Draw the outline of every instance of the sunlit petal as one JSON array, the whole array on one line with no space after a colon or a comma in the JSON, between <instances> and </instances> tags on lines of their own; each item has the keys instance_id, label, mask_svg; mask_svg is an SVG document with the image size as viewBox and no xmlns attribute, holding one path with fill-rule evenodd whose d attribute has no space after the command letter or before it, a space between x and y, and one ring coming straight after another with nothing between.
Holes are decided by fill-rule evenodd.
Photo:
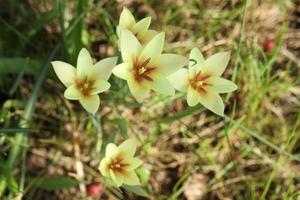
<instances>
[{"instance_id":1,"label":"sunlit petal","mask_svg":"<svg viewBox=\"0 0 300 200\"><path fill-rule=\"evenodd\" d=\"M130 164L129 169L129 170L133 170L137 168L142 164L142 160L136 158L130 157L132 158L127 158L127 162Z\"/></svg>"},{"instance_id":2,"label":"sunlit petal","mask_svg":"<svg viewBox=\"0 0 300 200\"><path fill-rule=\"evenodd\" d=\"M113 181L116 185L118 187L122 186L123 182L124 184L124 179L123 175L119 173L117 174L111 170L110 171L110 175Z\"/></svg>"},{"instance_id":3,"label":"sunlit petal","mask_svg":"<svg viewBox=\"0 0 300 200\"><path fill-rule=\"evenodd\" d=\"M118 148L115 144L111 143L109 143L106 147L105 155L108 157L115 157L119 152Z\"/></svg>"},{"instance_id":4,"label":"sunlit petal","mask_svg":"<svg viewBox=\"0 0 300 200\"><path fill-rule=\"evenodd\" d=\"M98 95L91 95L93 96L89 96L80 98L80 102L83 107L89 112L93 114L96 113L99 107L100 103L100 99Z\"/></svg>"},{"instance_id":5,"label":"sunlit petal","mask_svg":"<svg viewBox=\"0 0 300 200\"><path fill-rule=\"evenodd\" d=\"M92 92L93 95L98 94L102 92L107 91L110 87L110 83L108 81L104 80L97 80L95 83L95 85Z\"/></svg>"},{"instance_id":6,"label":"sunlit petal","mask_svg":"<svg viewBox=\"0 0 300 200\"><path fill-rule=\"evenodd\" d=\"M231 81L228 80L223 78L217 77L210 77L204 82L209 84L209 86L207 87L209 91L217 93L226 93L231 92L237 89L237 88L236 84Z\"/></svg>"},{"instance_id":7,"label":"sunlit petal","mask_svg":"<svg viewBox=\"0 0 300 200\"><path fill-rule=\"evenodd\" d=\"M134 171L130 170L130 171L125 172L125 174L123 178L124 184L131 185L141 185L141 184L137 175Z\"/></svg>"},{"instance_id":8,"label":"sunlit petal","mask_svg":"<svg viewBox=\"0 0 300 200\"><path fill-rule=\"evenodd\" d=\"M131 61L136 58L139 54L139 50L140 51L142 47L140 43L136 37L131 32L126 29L122 29L121 32L120 42L120 46L123 62L130 61Z\"/></svg>"},{"instance_id":9,"label":"sunlit petal","mask_svg":"<svg viewBox=\"0 0 300 200\"><path fill-rule=\"evenodd\" d=\"M181 68L183 69L180 69L176 72L167 77L169 78L168 79L175 89L176 89L182 92L187 92L189 82L188 81L188 70L185 68Z\"/></svg>"},{"instance_id":10,"label":"sunlit petal","mask_svg":"<svg viewBox=\"0 0 300 200\"><path fill-rule=\"evenodd\" d=\"M134 156L137 146L137 141L135 139L131 138L132 139L128 139L124 141L124 142L119 145L120 152L124 155L131 157Z\"/></svg>"},{"instance_id":11,"label":"sunlit petal","mask_svg":"<svg viewBox=\"0 0 300 200\"><path fill-rule=\"evenodd\" d=\"M142 37L144 44L146 44L154 38L158 33L157 31L153 30L147 30L142 36Z\"/></svg>"},{"instance_id":12,"label":"sunlit petal","mask_svg":"<svg viewBox=\"0 0 300 200\"><path fill-rule=\"evenodd\" d=\"M123 9L121 13L119 21L119 25L120 25L125 28L129 28L133 26L135 24L135 20L134 17L130 11L125 7L123 7Z\"/></svg>"},{"instance_id":13,"label":"sunlit petal","mask_svg":"<svg viewBox=\"0 0 300 200\"><path fill-rule=\"evenodd\" d=\"M140 56L140 59L144 60L149 58L154 59L160 55L163 49L164 44L165 34L166 33L162 32L158 34L145 46L145 47L142 52Z\"/></svg>"},{"instance_id":14,"label":"sunlit petal","mask_svg":"<svg viewBox=\"0 0 300 200\"><path fill-rule=\"evenodd\" d=\"M166 78L162 77L158 77L160 78L156 78L153 82L149 83L149 84L151 88L152 89L157 92L162 94L169 95L174 95L175 93L175 91L173 87L169 81Z\"/></svg>"},{"instance_id":15,"label":"sunlit petal","mask_svg":"<svg viewBox=\"0 0 300 200\"><path fill-rule=\"evenodd\" d=\"M145 34L145 33L149 27L151 23L151 17L147 17L143 19L138 22L132 26L131 31L136 34L141 35Z\"/></svg>"},{"instance_id":16,"label":"sunlit petal","mask_svg":"<svg viewBox=\"0 0 300 200\"><path fill-rule=\"evenodd\" d=\"M139 84L135 81L133 80L129 80L127 81L128 83L129 89L131 93L135 98L138 102L142 102L149 94L150 90L150 88L145 85Z\"/></svg>"},{"instance_id":17,"label":"sunlit petal","mask_svg":"<svg viewBox=\"0 0 300 200\"><path fill-rule=\"evenodd\" d=\"M71 65L67 63L59 61L53 61L51 63L56 74L61 82L67 87L73 84L76 77L76 68L75 68Z\"/></svg>"},{"instance_id":18,"label":"sunlit petal","mask_svg":"<svg viewBox=\"0 0 300 200\"><path fill-rule=\"evenodd\" d=\"M64 94L65 98L72 100L76 100L80 99L81 95L80 91L77 89L75 85L73 85L69 86L65 91Z\"/></svg>"},{"instance_id":19,"label":"sunlit petal","mask_svg":"<svg viewBox=\"0 0 300 200\"><path fill-rule=\"evenodd\" d=\"M226 68L228 64L230 57L230 52L220 52L209 57L205 62L205 64L203 68L203 73L207 74L211 76L221 76Z\"/></svg>"},{"instance_id":20,"label":"sunlit petal","mask_svg":"<svg viewBox=\"0 0 300 200\"><path fill-rule=\"evenodd\" d=\"M89 74L89 71L92 66L93 66L93 62L90 53L86 50L88 49L82 48L80 52L79 53L77 61L77 74L78 78L83 78Z\"/></svg>"},{"instance_id":21,"label":"sunlit petal","mask_svg":"<svg viewBox=\"0 0 300 200\"><path fill-rule=\"evenodd\" d=\"M194 106L198 104L199 102L199 93L191 87L189 87L187 93L187 102L189 106Z\"/></svg>"},{"instance_id":22,"label":"sunlit petal","mask_svg":"<svg viewBox=\"0 0 300 200\"><path fill-rule=\"evenodd\" d=\"M205 107L216 114L222 116L224 115L224 104L222 100L222 99L219 94L211 92L209 92L199 96L199 102Z\"/></svg>"},{"instance_id":23,"label":"sunlit petal","mask_svg":"<svg viewBox=\"0 0 300 200\"><path fill-rule=\"evenodd\" d=\"M92 68L90 76L96 78L94 79L99 79L108 80L112 72L112 69L115 67L118 57L109 57L111 58L107 58L103 59L95 64Z\"/></svg>"},{"instance_id":24,"label":"sunlit petal","mask_svg":"<svg viewBox=\"0 0 300 200\"><path fill-rule=\"evenodd\" d=\"M129 62L125 62L123 63L122 63L113 68L112 73L116 76L122 79L127 80L132 76L131 73L132 64Z\"/></svg>"},{"instance_id":25,"label":"sunlit petal","mask_svg":"<svg viewBox=\"0 0 300 200\"><path fill-rule=\"evenodd\" d=\"M101 160L99 167L99 169L102 175L106 177L110 175L109 169L108 166L111 161L110 158L105 158Z\"/></svg>"},{"instance_id":26,"label":"sunlit petal","mask_svg":"<svg viewBox=\"0 0 300 200\"><path fill-rule=\"evenodd\" d=\"M183 66L188 64L188 60L186 57L174 54L162 54L159 58L159 64L160 62L159 70L165 75L169 75L179 70Z\"/></svg>"},{"instance_id":27,"label":"sunlit petal","mask_svg":"<svg viewBox=\"0 0 300 200\"><path fill-rule=\"evenodd\" d=\"M195 68L199 69L204 66L205 62L205 60L202 54L198 48L193 48L190 53L189 58L190 59L189 62L189 67L197 67Z\"/></svg>"}]
</instances>

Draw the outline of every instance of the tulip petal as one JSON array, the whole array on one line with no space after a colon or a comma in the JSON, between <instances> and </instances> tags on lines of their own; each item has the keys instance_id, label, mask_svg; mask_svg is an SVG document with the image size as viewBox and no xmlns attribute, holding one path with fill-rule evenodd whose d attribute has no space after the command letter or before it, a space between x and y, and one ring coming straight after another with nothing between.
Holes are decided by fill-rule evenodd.
<instances>
[{"instance_id":1,"label":"tulip petal","mask_svg":"<svg viewBox=\"0 0 300 200\"><path fill-rule=\"evenodd\" d=\"M163 49L164 44L165 34L166 33L162 32L158 34L150 41L149 42L142 51L140 58L141 60L145 60L149 58L154 59L160 55Z\"/></svg>"},{"instance_id":2,"label":"tulip petal","mask_svg":"<svg viewBox=\"0 0 300 200\"><path fill-rule=\"evenodd\" d=\"M77 89L75 85L73 85L69 86L65 91L64 94L65 98L72 100L76 100L80 99L81 95L80 91Z\"/></svg>"},{"instance_id":3,"label":"tulip petal","mask_svg":"<svg viewBox=\"0 0 300 200\"><path fill-rule=\"evenodd\" d=\"M100 171L102 175L106 177L110 175L109 169L108 166L111 161L109 158L103 158L100 163L99 168Z\"/></svg>"},{"instance_id":4,"label":"tulip petal","mask_svg":"<svg viewBox=\"0 0 300 200\"><path fill-rule=\"evenodd\" d=\"M140 43L136 37L130 31L126 29L122 29L121 32L120 42L120 46L123 62L130 61L131 61L137 57L139 53L139 52L142 47Z\"/></svg>"},{"instance_id":5,"label":"tulip petal","mask_svg":"<svg viewBox=\"0 0 300 200\"><path fill-rule=\"evenodd\" d=\"M129 80L129 76L130 77L132 76L130 72L131 68L132 68L132 64L129 62L126 62L122 63L113 68L112 73L116 76L120 78L125 80Z\"/></svg>"},{"instance_id":6,"label":"tulip petal","mask_svg":"<svg viewBox=\"0 0 300 200\"><path fill-rule=\"evenodd\" d=\"M114 173L111 169L110 171L110 175L113 181L116 185L118 187L122 186L123 182L124 184L124 179L123 175L119 173Z\"/></svg>"},{"instance_id":7,"label":"tulip petal","mask_svg":"<svg viewBox=\"0 0 300 200\"><path fill-rule=\"evenodd\" d=\"M53 61L51 63L56 74L61 82L67 87L73 84L75 79L76 79L76 68L75 68L71 65L67 63L59 61Z\"/></svg>"},{"instance_id":8,"label":"tulip petal","mask_svg":"<svg viewBox=\"0 0 300 200\"><path fill-rule=\"evenodd\" d=\"M174 95L175 93L175 91L172 85L166 78L160 77L158 78L157 78L152 82L149 83L150 86L152 90L153 90L159 93L167 95Z\"/></svg>"},{"instance_id":9,"label":"tulip petal","mask_svg":"<svg viewBox=\"0 0 300 200\"><path fill-rule=\"evenodd\" d=\"M135 172L136 171L128 170L130 171L126 171L124 176L123 177L124 184L131 185L141 185L141 184L137 175Z\"/></svg>"},{"instance_id":10,"label":"tulip petal","mask_svg":"<svg viewBox=\"0 0 300 200\"><path fill-rule=\"evenodd\" d=\"M199 102L199 98L200 94L195 90L191 87L189 87L187 93L187 102L189 106L194 106L198 104Z\"/></svg>"},{"instance_id":11,"label":"tulip petal","mask_svg":"<svg viewBox=\"0 0 300 200\"><path fill-rule=\"evenodd\" d=\"M237 85L231 81L223 78L217 77L210 77L204 82L206 83L210 84L209 85L207 89L211 92L220 93L226 93L231 92L237 89Z\"/></svg>"},{"instance_id":12,"label":"tulip petal","mask_svg":"<svg viewBox=\"0 0 300 200\"><path fill-rule=\"evenodd\" d=\"M150 91L150 88L145 85L140 84L138 83L134 80L129 80L127 81L129 88L129 89L132 94L138 102L142 102L148 95Z\"/></svg>"},{"instance_id":13,"label":"tulip petal","mask_svg":"<svg viewBox=\"0 0 300 200\"><path fill-rule=\"evenodd\" d=\"M149 27L151 23L151 17L147 17L134 24L133 27L131 29L132 32L138 35L142 35L145 34L145 33Z\"/></svg>"},{"instance_id":14,"label":"tulip petal","mask_svg":"<svg viewBox=\"0 0 300 200\"><path fill-rule=\"evenodd\" d=\"M146 44L154 38L154 35L155 37L158 33L157 31L153 30L148 30L141 36L144 44Z\"/></svg>"},{"instance_id":15,"label":"tulip petal","mask_svg":"<svg viewBox=\"0 0 300 200\"><path fill-rule=\"evenodd\" d=\"M115 157L119 152L118 148L115 144L111 143L110 143L106 146L105 155L107 157Z\"/></svg>"},{"instance_id":16,"label":"tulip petal","mask_svg":"<svg viewBox=\"0 0 300 200\"><path fill-rule=\"evenodd\" d=\"M130 157L132 158L127 158L126 160L130 165L128 169L131 170L133 170L137 168L143 163L142 160L136 158Z\"/></svg>"},{"instance_id":17,"label":"tulip petal","mask_svg":"<svg viewBox=\"0 0 300 200\"><path fill-rule=\"evenodd\" d=\"M128 139L124 141L124 142L120 144L118 148L119 148L120 152L122 152L122 156L123 155L126 157L133 157L136 151L137 146L137 142L136 140L131 138L132 139Z\"/></svg>"},{"instance_id":18,"label":"tulip petal","mask_svg":"<svg viewBox=\"0 0 300 200\"><path fill-rule=\"evenodd\" d=\"M159 70L165 75L169 75L177 71L182 67L187 64L188 64L188 60L186 57L174 54L162 54L159 59Z\"/></svg>"},{"instance_id":19,"label":"tulip petal","mask_svg":"<svg viewBox=\"0 0 300 200\"><path fill-rule=\"evenodd\" d=\"M90 53L86 50L88 49L82 48L80 52L79 53L77 61L77 75L80 79L85 78L88 74L90 69L93 65L93 62Z\"/></svg>"},{"instance_id":20,"label":"tulip petal","mask_svg":"<svg viewBox=\"0 0 300 200\"><path fill-rule=\"evenodd\" d=\"M123 9L120 15L119 24L120 25L124 28L128 28L132 27L135 23L135 19L131 12L125 7L123 7Z\"/></svg>"},{"instance_id":21,"label":"tulip petal","mask_svg":"<svg viewBox=\"0 0 300 200\"><path fill-rule=\"evenodd\" d=\"M85 109L86 110L91 113L93 114L96 113L99 107L100 103L100 99L98 95L91 95L93 96L84 97L79 100L81 104Z\"/></svg>"},{"instance_id":22,"label":"tulip petal","mask_svg":"<svg viewBox=\"0 0 300 200\"><path fill-rule=\"evenodd\" d=\"M230 58L230 52L220 52L209 57L205 62L205 64L202 69L204 71L202 72L211 76L221 76L225 70Z\"/></svg>"},{"instance_id":23,"label":"tulip petal","mask_svg":"<svg viewBox=\"0 0 300 200\"><path fill-rule=\"evenodd\" d=\"M194 66L199 69L200 68L205 65L205 60L202 54L198 48L193 48L190 53L189 58L190 59L189 62L189 67L190 67Z\"/></svg>"},{"instance_id":24,"label":"tulip petal","mask_svg":"<svg viewBox=\"0 0 300 200\"><path fill-rule=\"evenodd\" d=\"M223 116L224 114L224 104L222 99L219 94L213 92L209 92L199 96L199 102L205 107L216 114L220 116Z\"/></svg>"},{"instance_id":25,"label":"tulip petal","mask_svg":"<svg viewBox=\"0 0 300 200\"><path fill-rule=\"evenodd\" d=\"M167 78L173 86L176 89L182 92L187 92L188 86L188 70L185 68L181 68L183 69L180 69L176 72L167 77Z\"/></svg>"},{"instance_id":26,"label":"tulip petal","mask_svg":"<svg viewBox=\"0 0 300 200\"><path fill-rule=\"evenodd\" d=\"M91 77L95 77L95 79L99 79L108 80L112 72L112 69L115 67L118 57L109 57L111 58L107 58L103 59L95 64L92 68L90 75Z\"/></svg>"},{"instance_id":27,"label":"tulip petal","mask_svg":"<svg viewBox=\"0 0 300 200\"><path fill-rule=\"evenodd\" d=\"M107 91L110 87L111 86L109 82L105 80L97 80L95 83L95 85L92 92L93 95L98 94L102 92Z\"/></svg>"}]
</instances>

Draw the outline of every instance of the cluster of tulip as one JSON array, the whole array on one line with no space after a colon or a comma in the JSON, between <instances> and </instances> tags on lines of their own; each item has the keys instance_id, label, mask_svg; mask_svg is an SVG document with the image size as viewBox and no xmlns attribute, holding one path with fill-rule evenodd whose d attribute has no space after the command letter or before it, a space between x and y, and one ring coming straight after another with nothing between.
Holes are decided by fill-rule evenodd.
<instances>
[{"instance_id":1,"label":"cluster of tulip","mask_svg":"<svg viewBox=\"0 0 300 200\"><path fill-rule=\"evenodd\" d=\"M98 94L107 91L110 87L109 78L112 73L119 78L126 80L130 91L133 96L138 102L142 102L149 94L151 90L161 94L170 95L174 95L176 89L185 94L188 106L194 106L200 103L208 109L218 115L223 116L224 110L224 105L219 93L227 93L236 90L237 86L232 82L220 77L224 71L229 61L230 56L230 52L221 52L213 55L205 60L198 48L192 49L188 58L180 55L166 53L162 53L164 45L165 34L149 29L151 21L151 17L147 17L137 22L131 12L125 7L120 16L119 24L116 29L119 40L118 45L122 58L122 62L116 66L117 62L117 57L112 57L104 59L94 64L88 51L84 48L80 51L77 62L77 68L67 63L59 61L53 61L52 64L55 72L60 80L67 88L64 93L65 98L72 100L78 100L87 111L93 114L98 110L100 103L100 99ZM135 171L143 162L134 156L137 145L137 141L133 139L128 139L118 146L111 143L107 145L106 150L105 158L101 161L99 169L103 176L111 178L116 186L120 187L122 184L133 185L139 185L140 181Z\"/></svg>"}]
</instances>

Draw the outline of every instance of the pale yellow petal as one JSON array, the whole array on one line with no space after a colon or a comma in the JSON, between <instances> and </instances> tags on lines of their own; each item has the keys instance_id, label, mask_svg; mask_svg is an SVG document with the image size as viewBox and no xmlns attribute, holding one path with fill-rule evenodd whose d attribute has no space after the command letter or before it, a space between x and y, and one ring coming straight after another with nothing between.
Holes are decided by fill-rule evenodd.
<instances>
[{"instance_id":1,"label":"pale yellow petal","mask_svg":"<svg viewBox=\"0 0 300 200\"><path fill-rule=\"evenodd\" d=\"M173 73L177 71L182 67L188 64L188 59L185 57L180 55L172 54L162 54L159 58L159 69L157 69L163 73L163 74L167 76L172 74Z\"/></svg>"},{"instance_id":2,"label":"pale yellow petal","mask_svg":"<svg viewBox=\"0 0 300 200\"><path fill-rule=\"evenodd\" d=\"M145 84L139 83L134 80L129 80L127 81L129 89L131 93L135 98L138 102L142 102L149 94L150 90L149 86L148 86Z\"/></svg>"},{"instance_id":3,"label":"pale yellow petal","mask_svg":"<svg viewBox=\"0 0 300 200\"><path fill-rule=\"evenodd\" d=\"M118 187L122 186L124 182L124 178L122 174L118 173L114 173L111 169L110 172L110 177L111 177L113 181L116 185Z\"/></svg>"},{"instance_id":4,"label":"pale yellow petal","mask_svg":"<svg viewBox=\"0 0 300 200\"><path fill-rule=\"evenodd\" d=\"M99 168L100 171L103 176L108 177L110 174L109 170L109 166L108 165L110 164L111 160L110 158L103 158L100 163Z\"/></svg>"},{"instance_id":5,"label":"pale yellow petal","mask_svg":"<svg viewBox=\"0 0 300 200\"><path fill-rule=\"evenodd\" d=\"M119 153L119 149L118 148L115 144L111 143L109 143L106 147L105 156L108 157L113 158Z\"/></svg>"},{"instance_id":6,"label":"pale yellow petal","mask_svg":"<svg viewBox=\"0 0 300 200\"><path fill-rule=\"evenodd\" d=\"M143 44L146 44L154 38L158 33L157 31L153 30L147 30L144 34L143 33L141 37L143 41Z\"/></svg>"},{"instance_id":7,"label":"pale yellow petal","mask_svg":"<svg viewBox=\"0 0 300 200\"><path fill-rule=\"evenodd\" d=\"M203 73L207 74L211 76L221 76L225 70L228 64L230 57L230 52L220 52L209 57L205 62L205 64L203 68L202 69Z\"/></svg>"},{"instance_id":8,"label":"pale yellow petal","mask_svg":"<svg viewBox=\"0 0 300 200\"><path fill-rule=\"evenodd\" d=\"M76 68L75 68L71 65L67 63L59 61L53 61L51 63L56 74L61 82L67 87L73 84L75 79L76 79Z\"/></svg>"},{"instance_id":9,"label":"pale yellow petal","mask_svg":"<svg viewBox=\"0 0 300 200\"><path fill-rule=\"evenodd\" d=\"M153 60L158 57L161 53L163 49L164 44L165 34L166 33L162 32L158 34L150 41L149 42L142 51L141 56L140 54L140 59L143 60L150 58Z\"/></svg>"},{"instance_id":10,"label":"pale yellow petal","mask_svg":"<svg viewBox=\"0 0 300 200\"><path fill-rule=\"evenodd\" d=\"M190 53L189 58L190 59L189 62L189 67L196 67L198 69L204 66L205 62L205 60L202 54L198 48L193 48Z\"/></svg>"},{"instance_id":11,"label":"pale yellow petal","mask_svg":"<svg viewBox=\"0 0 300 200\"><path fill-rule=\"evenodd\" d=\"M188 70L185 68L181 68L183 69L180 69L176 72L167 77L167 78L170 82L174 88L182 92L187 92L188 86L189 85L188 78Z\"/></svg>"},{"instance_id":12,"label":"pale yellow petal","mask_svg":"<svg viewBox=\"0 0 300 200\"><path fill-rule=\"evenodd\" d=\"M129 157L131 158L127 158L126 161L127 162L129 163L129 167L128 168L129 170L133 170L137 168L143 163L142 160L141 160L137 158Z\"/></svg>"},{"instance_id":13,"label":"pale yellow petal","mask_svg":"<svg viewBox=\"0 0 300 200\"><path fill-rule=\"evenodd\" d=\"M73 85L69 86L65 91L64 94L65 98L72 100L76 100L80 99L81 95L80 91L77 89L75 85Z\"/></svg>"},{"instance_id":14,"label":"pale yellow petal","mask_svg":"<svg viewBox=\"0 0 300 200\"><path fill-rule=\"evenodd\" d=\"M133 26L135 24L135 20L134 17L130 11L125 7L123 7L123 9L121 13L119 21L119 25L120 25L125 28L129 28Z\"/></svg>"},{"instance_id":15,"label":"pale yellow petal","mask_svg":"<svg viewBox=\"0 0 300 200\"><path fill-rule=\"evenodd\" d=\"M81 79L85 78L89 73L90 68L93 66L93 62L90 53L86 50L88 49L82 48L80 52L79 53L77 61L77 76Z\"/></svg>"},{"instance_id":16,"label":"pale yellow petal","mask_svg":"<svg viewBox=\"0 0 300 200\"><path fill-rule=\"evenodd\" d=\"M132 157L135 153L137 146L137 140L132 138L130 139L128 139L124 141L124 142L119 145L119 147L118 147L122 155L124 155L126 157Z\"/></svg>"},{"instance_id":17,"label":"pale yellow petal","mask_svg":"<svg viewBox=\"0 0 300 200\"><path fill-rule=\"evenodd\" d=\"M171 84L166 78L162 77L157 77L159 78L155 78L154 81L150 82L149 84L152 90L153 90L161 94L170 95L174 95L175 93L175 91L172 85Z\"/></svg>"},{"instance_id":18,"label":"pale yellow petal","mask_svg":"<svg viewBox=\"0 0 300 200\"><path fill-rule=\"evenodd\" d=\"M126 29L122 29L121 31L120 44L121 53L123 61L124 62L128 61L131 62L138 56L140 51L142 47L140 43L137 38L133 35L133 33Z\"/></svg>"},{"instance_id":19,"label":"pale yellow petal","mask_svg":"<svg viewBox=\"0 0 300 200\"><path fill-rule=\"evenodd\" d=\"M129 185L141 185L141 184L137 175L135 172L136 171L131 170L127 170L129 171L126 171L123 177L124 184Z\"/></svg>"},{"instance_id":20,"label":"pale yellow petal","mask_svg":"<svg viewBox=\"0 0 300 200\"><path fill-rule=\"evenodd\" d=\"M112 71L112 70L116 65L118 57L109 57L111 58L107 58L103 59L95 64L92 68L90 76L93 77L95 77L95 79L99 79L108 80L111 75Z\"/></svg>"},{"instance_id":21,"label":"pale yellow petal","mask_svg":"<svg viewBox=\"0 0 300 200\"><path fill-rule=\"evenodd\" d=\"M207 90L211 91L209 92L222 93L226 93L231 92L237 89L237 88L236 84L229 80L223 78L217 77L210 77L204 82L207 83L208 83Z\"/></svg>"},{"instance_id":22,"label":"pale yellow petal","mask_svg":"<svg viewBox=\"0 0 300 200\"><path fill-rule=\"evenodd\" d=\"M122 63L113 68L112 73L116 76L120 78L125 80L129 80L130 78L131 76L132 78L131 72L132 66L131 62L126 62Z\"/></svg>"},{"instance_id":23,"label":"pale yellow petal","mask_svg":"<svg viewBox=\"0 0 300 200\"><path fill-rule=\"evenodd\" d=\"M219 94L211 92L209 92L204 94L203 94L199 96L199 102L205 107L216 114L222 116L224 115L224 104L222 100L222 99Z\"/></svg>"},{"instance_id":24,"label":"pale yellow petal","mask_svg":"<svg viewBox=\"0 0 300 200\"><path fill-rule=\"evenodd\" d=\"M138 22L132 26L131 31L136 34L138 35L142 35L145 34L145 33L149 27L151 23L151 17L147 17L143 19Z\"/></svg>"},{"instance_id":25,"label":"pale yellow petal","mask_svg":"<svg viewBox=\"0 0 300 200\"><path fill-rule=\"evenodd\" d=\"M189 106L194 106L198 104L199 102L199 93L191 87L189 87L187 93L187 102Z\"/></svg>"},{"instance_id":26,"label":"pale yellow petal","mask_svg":"<svg viewBox=\"0 0 300 200\"><path fill-rule=\"evenodd\" d=\"M79 98L81 99L79 100L81 104L85 109L87 111L93 114L96 113L99 107L100 103L100 99L98 95L91 95L91 96Z\"/></svg>"},{"instance_id":27,"label":"pale yellow petal","mask_svg":"<svg viewBox=\"0 0 300 200\"><path fill-rule=\"evenodd\" d=\"M105 80L96 80L92 93L93 95L101 93L108 90L110 87L111 86L109 82Z\"/></svg>"}]
</instances>

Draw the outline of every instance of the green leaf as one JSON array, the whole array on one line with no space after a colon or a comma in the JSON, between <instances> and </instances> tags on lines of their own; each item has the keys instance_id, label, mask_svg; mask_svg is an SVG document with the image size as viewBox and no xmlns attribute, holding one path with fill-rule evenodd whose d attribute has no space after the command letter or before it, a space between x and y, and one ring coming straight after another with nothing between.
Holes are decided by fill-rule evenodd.
<instances>
[{"instance_id":1,"label":"green leaf","mask_svg":"<svg viewBox=\"0 0 300 200\"><path fill-rule=\"evenodd\" d=\"M49 191L53 191L58 189L72 187L77 186L81 182L77 180L70 177L58 176L45 176L43 177L37 177L33 178L34 185L39 188Z\"/></svg>"},{"instance_id":2,"label":"green leaf","mask_svg":"<svg viewBox=\"0 0 300 200\"><path fill-rule=\"evenodd\" d=\"M176 113L170 116L162 117L162 122L167 123L169 123L183 118L188 116L200 113L204 110L203 106L200 104L199 104L196 106L187 108L187 109L181 112Z\"/></svg>"},{"instance_id":3,"label":"green leaf","mask_svg":"<svg viewBox=\"0 0 300 200\"><path fill-rule=\"evenodd\" d=\"M124 185L121 187L128 191L136 194L139 196L146 197L150 197L148 193L141 187L139 186L134 186Z\"/></svg>"},{"instance_id":4,"label":"green leaf","mask_svg":"<svg viewBox=\"0 0 300 200\"><path fill-rule=\"evenodd\" d=\"M33 60L31 59L29 60L26 58L17 57L13 58L2 58L4 57L0 58L0 73L10 73L19 74L21 69L22 70L24 67L24 73L27 74L37 74L40 72L42 64L41 61L37 60ZM24 65L27 61L27 66L25 69L24 66Z\"/></svg>"}]
</instances>

